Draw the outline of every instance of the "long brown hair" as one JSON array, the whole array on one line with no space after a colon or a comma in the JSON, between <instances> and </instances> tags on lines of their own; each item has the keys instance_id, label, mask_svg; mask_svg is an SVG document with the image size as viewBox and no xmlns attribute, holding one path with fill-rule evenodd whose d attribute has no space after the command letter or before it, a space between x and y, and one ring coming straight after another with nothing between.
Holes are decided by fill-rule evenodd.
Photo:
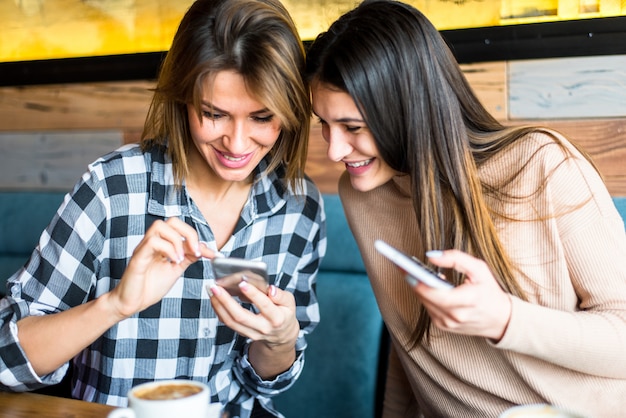
<instances>
[{"instance_id":1,"label":"long brown hair","mask_svg":"<svg viewBox=\"0 0 626 418\"><path fill-rule=\"evenodd\" d=\"M413 205L419 229L417 233L424 249L459 249L485 261L505 291L524 299L526 295L515 277L515 267L500 240L494 225L494 217L502 215L485 201L488 196L496 200L519 198L506 193L506 187L520 172L513 173L500 184L488 184L479 177L479 167L506 148L531 133L541 131L553 137L567 155L568 151L553 132L535 127L505 127L488 112L476 97L449 48L436 29L421 12L406 4L388 0L366 0L353 10L344 15L314 41L307 53L307 78L328 84L348 93L354 100L372 133L380 155L392 169L411 175ZM418 344L428 333L431 321L422 305L413 341ZM448 271L446 276L457 285L464 279L460 273Z\"/></svg>"},{"instance_id":2,"label":"long brown hair","mask_svg":"<svg viewBox=\"0 0 626 418\"><path fill-rule=\"evenodd\" d=\"M307 153L311 111L308 87L304 79L304 48L292 19L280 2L275 0L197 0L191 6L181 21L171 47L161 67L155 91L142 134L142 147L165 146L172 160L176 182L179 186L188 174L187 153L191 144L187 115L187 104L193 104L200 118L204 83L220 71L233 70L242 75L249 90L281 120L281 133L270 153L269 171L281 165L285 166L286 180L291 187L298 188L303 177Z\"/></svg>"}]
</instances>

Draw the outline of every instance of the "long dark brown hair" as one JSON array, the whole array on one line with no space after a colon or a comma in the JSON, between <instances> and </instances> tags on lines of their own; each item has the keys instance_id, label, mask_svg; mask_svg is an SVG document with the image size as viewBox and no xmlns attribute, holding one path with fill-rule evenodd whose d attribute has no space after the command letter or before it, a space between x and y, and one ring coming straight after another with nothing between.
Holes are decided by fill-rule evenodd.
<instances>
[{"instance_id":1,"label":"long dark brown hair","mask_svg":"<svg viewBox=\"0 0 626 418\"><path fill-rule=\"evenodd\" d=\"M456 248L485 260L504 290L526 300L526 296L515 278L515 267L499 239L493 220L498 211L486 203L487 195L495 200L518 198L507 194L505 186L513 181L518 171L497 185L482 182L477 170L480 166L504 149L530 133L540 131L547 133L567 152L557 135L548 130L536 127L505 127L488 112L476 97L449 48L436 29L421 12L406 4L389 0L367 0L332 24L328 31L319 35L307 52L307 76L311 82L320 82L346 92L351 96L372 133L380 155L392 169L411 175L413 205L419 229L418 234L424 249ZM416 344L427 336L431 321L423 305L414 338ZM459 285L464 278L457 272L447 272L447 277Z\"/></svg>"}]
</instances>

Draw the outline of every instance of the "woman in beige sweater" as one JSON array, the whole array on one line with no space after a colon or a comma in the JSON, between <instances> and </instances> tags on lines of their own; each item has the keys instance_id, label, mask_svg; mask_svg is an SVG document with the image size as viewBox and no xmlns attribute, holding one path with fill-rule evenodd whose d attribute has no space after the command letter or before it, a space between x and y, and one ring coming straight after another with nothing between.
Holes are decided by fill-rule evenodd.
<instances>
[{"instance_id":1,"label":"woman in beige sweater","mask_svg":"<svg viewBox=\"0 0 626 418\"><path fill-rule=\"evenodd\" d=\"M334 23L311 47L307 57L314 111L320 120L330 159L346 164L339 190L352 231L357 239L382 313L392 339L384 412L384 417L495 417L514 405L544 403L557 405L582 415L596 418L626 415L626 237L624 225L597 171L585 154L556 132L534 127L506 128L494 119L478 101L440 35L422 14L406 4L384 1L366 1ZM402 272L373 248L377 238L436 266L455 287L451 290L432 289L423 284L407 285Z\"/></svg>"}]
</instances>

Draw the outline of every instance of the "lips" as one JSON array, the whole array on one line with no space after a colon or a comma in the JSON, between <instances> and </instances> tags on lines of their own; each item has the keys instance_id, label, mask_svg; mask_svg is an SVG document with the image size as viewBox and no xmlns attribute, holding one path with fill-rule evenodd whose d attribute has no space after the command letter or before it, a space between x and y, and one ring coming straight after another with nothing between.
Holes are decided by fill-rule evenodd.
<instances>
[{"instance_id":1,"label":"lips","mask_svg":"<svg viewBox=\"0 0 626 418\"><path fill-rule=\"evenodd\" d=\"M375 158L371 158L369 159L360 161L346 162L344 160L345 167L349 174L354 175L361 175L367 172L371 168L373 161L374 163Z\"/></svg>"},{"instance_id":2,"label":"lips","mask_svg":"<svg viewBox=\"0 0 626 418\"><path fill-rule=\"evenodd\" d=\"M230 161L237 162L242 160L246 157L245 156L241 156L237 157L230 155L222 153L220 154L226 159Z\"/></svg>"},{"instance_id":3,"label":"lips","mask_svg":"<svg viewBox=\"0 0 626 418\"><path fill-rule=\"evenodd\" d=\"M354 168L358 168L369 165L373 160L373 158L367 160L356 162L345 162L346 166L349 167Z\"/></svg>"},{"instance_id":4,"label":"lips","mask_svg":"<svg viewBox=\"0 0 626 418\"><path fill-rule=\"evenodd\" d=\"M228 168L235 169L241 168L247 165L250 160L251 160L254 153L242 154L232 154L223 152L216 150L216 154L219 160L222 165Z\"/></svg>"}]
</instances>

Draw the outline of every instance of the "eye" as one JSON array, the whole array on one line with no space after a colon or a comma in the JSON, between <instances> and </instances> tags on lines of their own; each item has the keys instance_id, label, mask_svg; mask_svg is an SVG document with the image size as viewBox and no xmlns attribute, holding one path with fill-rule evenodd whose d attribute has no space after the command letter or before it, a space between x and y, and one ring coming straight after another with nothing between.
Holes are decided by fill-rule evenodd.
<instances>
[{"instance_id":1,"label":"eye","mask_svg":"<svg viewBox=\"0 0 626 418\"><path fill-rule=\"evenodd\" d=\"M203 117L213 120L218 120L224 116L223 114L212 112L207 110L203 110L202 113Z\"/></svg>"},{"instance_id":2,"label":"eye","mask_svg":"<svg viewBox=\"0 0 626 418\"><path fill-rule=\"evenodd\" d=\"M274 117L273 113L269 115L265 116L253 116L252 119L253 120L256 122L261 123L268 123L272 121Z\"/></svg>"},{"instance_id":3,"label":"eye","mask_svg":"<svg viewBox=\"0 0 626 418\"><path fill-rule=\"evenodd\" d=\"M356 126L346 125L345 128L349 133L356 133L363 127L359 126Z\"/></svg>"}]
</instances>

